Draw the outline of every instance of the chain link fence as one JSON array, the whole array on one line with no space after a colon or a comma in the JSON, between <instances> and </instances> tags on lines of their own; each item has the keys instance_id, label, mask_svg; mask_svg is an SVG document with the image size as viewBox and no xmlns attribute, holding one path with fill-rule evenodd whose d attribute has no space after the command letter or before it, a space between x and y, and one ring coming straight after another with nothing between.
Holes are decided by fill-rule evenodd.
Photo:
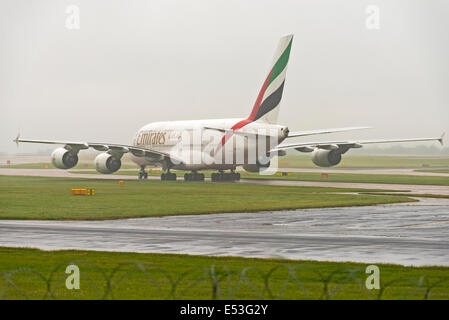
<instances>
[{"instance_id":1,"label":"chain link fence","mask_svg":"<svg viewBox=\"0 0 449 320\"><path fill-rule=\"evenodd\" d=\"M232 270L225 266L194 267L184 272L174 275L153 264L134 262L121 263L107 270L89 262L77 260L59 264L47 276L29 268L18 268L8 272L0 272L0 299L125 299L129 298L146 299L271 299L449 299L449 277L431 278L423 276L416 279L399 277L381 282L378 290L368 290L365 284L367 275L364 268L340 268L333 270L324 270L305 265L280 264L267 270L247 266L238 270ZM65 271L68 265L79 266L81 287L79 290L69 290L66 285L68 275Z\"/></svg>"}]
</instances>

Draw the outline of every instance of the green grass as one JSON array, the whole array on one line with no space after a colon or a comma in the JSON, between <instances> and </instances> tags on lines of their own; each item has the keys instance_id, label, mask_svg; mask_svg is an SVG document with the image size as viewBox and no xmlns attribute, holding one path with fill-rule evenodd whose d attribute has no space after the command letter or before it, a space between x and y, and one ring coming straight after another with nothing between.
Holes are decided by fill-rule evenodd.
<instances>
[{"instance_id":1,"label":"green grass","mask_svg":"<svg viewBox=\"0 0 449 320\"><path fill-rule=\"evenodd\" d=\"M0 247L0 299L53 299L97 299L101 298L114 299L268 299L376 299L380 290L367 290L364 285L367 275L365 274L366 264L284 260L278 259L255 259L232 257L213 257L170 254L130 253L65 250L63 251L42 251L34 249L12 248ZM396 265L378 264L380 271L380 282L383 289L381 299L422 299L425 294L425 288L433 286L430 292L429 299L449 299L449 267L405 267ZM68 290L65 286L66 277L65 268L72 263L80 267L80 290ZM6 286L3 273L9 273L10 284ZM325 292L323 279L331 277ZM110 277L111 291L107 290L107 277ZM352 271L353 277L348 277ZM47 282L50 288L47 292Z\"/></svg>"},{"instance_id":2,"label":"green grass","mask_svg":"<svg viewBox=\"0 0 449 320\"><path fill-rule=\"evenodd\" d=\"M425 169L421 170L414 170L414 171L418 172L422 172L429 173L427 172L434 173L449 173L449 169Z\"/></svg>"},{"instance_id":3,"label":"green grass","mask_svg":"<svg viewBox=\"0 0 449 320\"><path fill-rule=\"evenodd\" d=\"M1 165L0 168L26 169L56 169L56 168L51 162L49 163L27 163L21 164L5 165ZM95 169L95 166L93 161L89 161L91 162L80 162L72 169ZM134 169L138 168L138 166L134 164L130 163L125 163L121 165L123 169Z\"/></svg>"},{"instance_id":4,"label":"green grass","mask_svg":"<svg viewBox=\"0 0 449 320\"><path fill-rule=\"evenodd\" d=\"M281 177L274 175L270 176L254 174L245 175L241 176L244 178L257 179L279 179L286 180L309 181L334 182L366 183L393 184L429 185L434 185L449 186L449 177L439 176L429 176L407 175L381 174L363 174L341 173L327 173L328 177L324 179L319 172L294 172L287 176Z\"/></svg>"},{"instance_id":5,"label":"green grass","mask_svg":"<svg viewBox=\"0 0 449 320\"><path fill-rule=\"evenodd\" d=\"M117 180L33 177L0 176L0 219L108 219L193 214L204 214L230 212L243 212L307 208L355 206L414 201L405 197L344 194L338 192L379 191L364 189L275 186L225 183L141 181L125 181L124 186L118 186ZM96 196L74 196L69 194L70 188L96 188Z\"/></svg>"},{"instance_id":6,"label":"green grass","mask_svg":"<svg viewBox=\"0 0 449 320\"><path fill-rule=\"evenodd\" d=\"M384 195L404 196L413 197L430 198L445 199L449 199L449 195L437 194L427 194L407 193L391 193L381 192L377 193L367 192L362 194Z\"/></svg>"},{"instance_id":7,"label":"green grass","mask_svg":"<svg viewBox=\"0 0 449 320\"><path fill-rule=\"evenodd\" d=\"M291 173L287 176L269 175L262 175L255 173L251 173L241 172L241 179L248 179L281 180L324 182L339 182L362 183L398 184L432 185L438 185L449 186L449 177L441 176L429 176L407 175L379 174L364 174L342 173L327 173L329 178L323 178L320 172L295 172ZM117 171L114 175L132 175L137 176L139 171L129 170L131 171ZM95 174L100 174L96 171L71 171L72 173ZM184 171L176 171L179 177L183 177ZM155 176L159 176L160 174L153 171L148 175ZM204 172L206 177L210 177L211 172Z\"/></svg>"}]
</instances>

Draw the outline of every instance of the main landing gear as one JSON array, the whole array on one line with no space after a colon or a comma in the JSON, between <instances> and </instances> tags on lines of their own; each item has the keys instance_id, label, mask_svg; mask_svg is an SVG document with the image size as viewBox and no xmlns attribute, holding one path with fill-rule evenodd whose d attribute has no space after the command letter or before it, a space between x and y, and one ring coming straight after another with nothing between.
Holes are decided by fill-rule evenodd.
<instances>
[{"instance_id":1,"label":"main landing gear","mask_svg":"<svg viewBox=\"0 0 449 320\"><path fill-rule=\"evenodd\" d=\"M211 181L214 182L236 181L240 180L240 174L236 173L232 170L231 172L227 173L221 171L218 173L212 173L211 176ZM205 177L204 174L196 172L197 171L192 171L192 173L185 173L184 177L184 181L205 181Z\"/></svg>"},{"instance_id":2,"label":"main landing gear","mask_svg":"<svg viewBox=\"0 0 449 320\"><path fill-rule=\"evenodd\" d=\"M176 181L177 179L177 177L175 173L171 173L168 169L167 173L162 173L161 176L161 181Z\"/></svg>"},{"instance_id":3,"label":"main landing gear","mask_svg":"<svg viewBox=\"0 0 449 320\"><path fill-rule=\"evenodd\" d=\"M221 171L217 173L211 173L211 182L221 182L240 181L240 173L236 173L232 169L231 172L225 172ZM196 172L195 170L190 173L184 173L184 181L205 181L205 175L201 173ZM175 173L173 173L168 170L166 173L161 173L161 181L176 181L177 177ZM145 170L145 166L142 166L138 176L139 180L148 179L148 174Z\"/></svg>"},{"instance_id":4,"label":"main landing gear","mask_svg":"<svg viewBox=\"0 0 449 320\"><path fill-rule=\"evenodd\" d=\"M145 170L145 166L141 166L141 169L139 173L138 178L139 180L143 179L147 179L148 178L148 174Z\"/></svg>"},{"instance_id":5,"label":"main landing gear","mask_svg":"<svg viewBox=\"0 0 449 320\"><path fill-rule=\"evenodd\" d=\"M240 179L240 173L236 173L233 171L226 173L221 171L218 173L212 173L211 178L212 182L231 181L239 181Z\"/></svg>"},{"instance_id":6,"label":"main landing gear","mask_svg":"<svg viewBox=\"0 0 449 320\"><path fill-rule=\"evenodd\" d=\"M184 177L184 181L204 181L205 179L205 178L204 174L200 173L198 173L195 171L191 172L193 173L185 173Z\"/></svg>"}]
</instances>

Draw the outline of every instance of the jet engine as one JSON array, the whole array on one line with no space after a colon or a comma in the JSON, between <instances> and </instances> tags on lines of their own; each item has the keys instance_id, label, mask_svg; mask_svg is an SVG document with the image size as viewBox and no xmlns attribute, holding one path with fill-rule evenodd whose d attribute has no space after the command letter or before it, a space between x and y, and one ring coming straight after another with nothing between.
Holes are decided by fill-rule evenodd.
<instances>
[{"instance_id":1,"label":"jet engine","mask_svg":"<svg viewBox=\"0 0 449 320\"><path fill-rule=\"evenodd\" d=\"M53 151L51 155L51 159L54 166L60 169L69 169L75 166L78 162L78 157L77 153L66 149L62 147L60 147Z\"/></svg>"},{"instance_id":2,"label":"jet engine","mask_svg":"<svg viewBox=\"0 0 449 320\"><path fill-rule=\"evenodd\" d=\"M118 158L113 156L113 155L106 153L100 153L95 159L95 166L97 171L104 174L109 174L115 172L120 169L121 165L121 160Z\"/></svg>"},{"instance_id":3,"label":"jet engine","mask_svg":"<svg viewBox=\"0 0 449 320\"><path fill-rule=\"evenodd\" d=\"M322 167L329 167L334 166L340 163L342 158L342 153L340 149L330 150L320 149L316 148L312 153L312 162L316 165Z\"/></svg>"}]
</instances>

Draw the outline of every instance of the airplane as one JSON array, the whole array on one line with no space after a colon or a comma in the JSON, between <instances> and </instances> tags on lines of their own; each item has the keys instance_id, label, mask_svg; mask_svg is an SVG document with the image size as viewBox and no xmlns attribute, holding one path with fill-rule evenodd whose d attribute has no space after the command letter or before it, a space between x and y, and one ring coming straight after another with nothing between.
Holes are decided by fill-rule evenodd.
<instances>
[{"instance_id":1,"label":"airplane","mask_svg":"<svg viewBox=\"0 0 449 320\"><path fill-rule=\"evenodd\" d=\"M245 118L156 122L148 124L139 129L131 145L116 144L96 142L80 142L22 139L19 134L14 142L63 145L52 152L51 158L54 166L61 169L70 169L78 163L78 153L82 150L90 148L103 152L95 158L96 171L105 174L113 173L120 169L122 156L129 152L131 160L140 166L139 179L147 179L148 175L144 168L151 165L160 165L163 169L161 180L173 181L178 178L170 169L190 171L184 175L184 181L205 181L204 174L197 172L201 170L217 170L212 175L212 181L234 181L240 179L240 174L234 171L240 166L251 172L261 172L269 168L271 159L276 156L285 156L287 149L311 153L311 159L314 164L321 167L331 167L340 163L343 155L350 149L359 148L367 144L426 141L439 141L442 145L444 133L440 137L426 138L340 141L284 143L285 139L363 129L368 127L349 127L292 132L286 127L277 123L278 113L283 92L289 58L294 35L290 34L281 38L275 52L274 58L249 116Z\"/></svg>"}]
</instances>

